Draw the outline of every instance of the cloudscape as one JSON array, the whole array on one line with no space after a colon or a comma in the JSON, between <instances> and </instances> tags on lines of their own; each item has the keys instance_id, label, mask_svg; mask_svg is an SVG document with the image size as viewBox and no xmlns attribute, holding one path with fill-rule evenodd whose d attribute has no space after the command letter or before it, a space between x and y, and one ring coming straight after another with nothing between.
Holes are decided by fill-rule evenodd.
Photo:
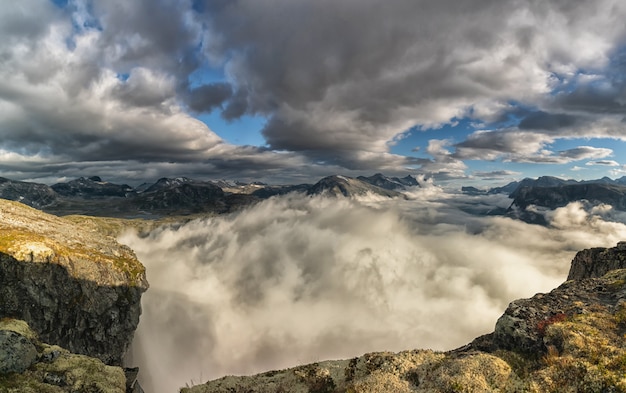
<instances>
[{"instance_id":1,"label":"cloudscape","mask_svg":"<svg viewBox=\"0 0 626 393\"><path fill-rule=\"evenodd\" d=\"M576 251L591 247L612 247L626 238L626 0L22 0L3 2L0 17L0 196L106 231L131 248L145 266L150 288L141 299L143 312L125 364L140 367L139 380L147 392L163 393L231 374L249 374L330 359L348 359L368 352L416 349L452 350L489 331L511 301L551 290L564 281Z\"/></svg>"},{"instance_id":2,"label":"cloudscape","mask_svg":"<svg viewBox=\"0 0 626 393\"><path fill-rule=\"evenodd\" d=\"M624 119L625 83L626 4L619 0L579 1L420 1L198 0L26 0L6 3L0 12L0 54L0 173L5 177L51 183L91 172L108 179L129 182L170 175L282 182L308 181L330 173L359 174L381 172L390 174L421 173L441 180L464 179L469 182L502 181L543 174L581 179L623 175L626 132Z\"/></svg>"},{"instance_id":3,"label":"cloudscape","mask_svg":"<svg viewBox=\"0 0 626 393\"><path fill-rule=\"evenodd\" d=\"M549 228L502 217L475 216L463 212L463 206L481 204L497 206L503 203L502 196L477 196L451 195L436 187L418 189L410 201L391 200L312 198L296 194L270 199L238 214L197 220L180 227L163 228L143 237L130 232L119 239L133 248L146 266L151 289L143 296L143 313L133 346L132 362L141 366L142 387L158 393L175 391L178 387L228 375L248 374L329 359L349 358L373 351L397 351L415 348L448 350L462 346L478 336L493 331L495 322L511 300L550 290L564 281L575 251L589 247L612 246L626 237L625 216L606 205L587 209L578 201L548 213Z\"/></svg>"}]
</instances>

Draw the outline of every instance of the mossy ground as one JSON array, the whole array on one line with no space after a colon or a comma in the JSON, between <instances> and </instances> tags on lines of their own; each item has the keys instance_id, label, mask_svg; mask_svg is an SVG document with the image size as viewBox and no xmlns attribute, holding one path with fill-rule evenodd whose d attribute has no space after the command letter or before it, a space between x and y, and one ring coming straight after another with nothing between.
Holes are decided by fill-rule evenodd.
<instances>
[{"instance_id":1,"label":"mossy ground","mask_svg":"<svg viewBox=\"0 0 626 393\"><path fill-rule=\"evenodd\" d=\"M126 382L124 371L119 367L108 366L97 359L81 355L73 354L57 346L53 346L40 342L36 335L24 321L7 318L2 318L0 322L0 330L8 330L16 332L28 338L36 346L41 359L23 373L0 374L0 393L67 393L71 392L92 393L124 393Z\"/></svg>"},{"instance_id":2,"label":"mossy ground","mask_svg":"<svg viewBox=\"0 0 626 393\"><path fill-rule=\"evenodd\" d=\"M63 265L74 265L78 262L83 261L112 267L124 275L131 286L145 284L145 268L137 259L132 250L118 244L113 237L107 235L106 232L112 232L123 225L122 223L105 225L108 221L104 219L93 222L90 227L88 222L82 225L76 220L65 219L50 215L28 207L20 203L2 200L0 206L0 252L11 256L20 261L57 263ZM105 227L98 232L93 228L101 224ZM86 268L82 270L86 272L90 270Z\"/></svg>"}]
</instances>

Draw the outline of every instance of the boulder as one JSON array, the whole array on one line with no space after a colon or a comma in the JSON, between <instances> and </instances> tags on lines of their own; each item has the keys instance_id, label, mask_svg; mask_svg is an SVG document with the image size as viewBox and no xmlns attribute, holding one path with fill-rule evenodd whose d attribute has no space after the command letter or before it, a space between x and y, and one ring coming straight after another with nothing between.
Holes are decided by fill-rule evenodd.
<instances>
[{"instance_id":1,"label":"boulder","mask_svg":"<svg viewBox=\"0 0 626 393\"><path fill-rule=\"evenodd\" d=\"M26 337L13 331L7 330L0 330L0 374L15 373L20 373L24 371L33 364L37 357L37 352L33 343Z\"/></svg>"},{"instance_id":2,"label":"boulder","mask_svg":"<svg viewBox=\"0 0 626 393\"><path fill-rule=\"evenodd\" d=\"M3 318L0 322L0 337L9 339L4 341L0 338L0 365L5 371L0 373L0 392L7 393L37 393L41 392L60 393L74 393L78 392L101 393L126 393L126 382L123 369L119 367L106 365L97 359L72 353L60 347L41 342L35 333L25 321ZM8 341L13 342L7 345Z\"/></svg>"}]
</instances>

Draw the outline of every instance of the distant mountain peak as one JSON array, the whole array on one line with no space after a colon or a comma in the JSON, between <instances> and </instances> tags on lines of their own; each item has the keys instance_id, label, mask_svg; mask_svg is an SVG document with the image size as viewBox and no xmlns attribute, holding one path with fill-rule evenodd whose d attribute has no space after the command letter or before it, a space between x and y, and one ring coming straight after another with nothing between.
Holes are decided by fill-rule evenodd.
<instances>
[{"instance_id":1,"label":"distant mountain peak","mask_svg":"<svg viewBox=\"0 0 626 393\"><path fill-rule=\"evenodd\" d=\"M353 178L340 175L331 175L322 179L308 190L307 194L312 195L341 196L348 197L363 196L369 194L384 196L389 198L400 197L404 197L401 193L378 186L369 182L364 181L358 178Z\"/></svg>"},{"instance_id":2,"label":"distant mountain peak","mask_svg":"<svg viewBox=\"0 0 626 393\"><path fill-rule=\"evenodd\" d=\"M373 175L368 177L362 176L357 177L357 179L370 184L389 190L402 190L408 187L420 186L418 180L410 175L408 175L402 178L394 177L388 177L380 173L377 173Z\"/></svg>"}]
</instances>

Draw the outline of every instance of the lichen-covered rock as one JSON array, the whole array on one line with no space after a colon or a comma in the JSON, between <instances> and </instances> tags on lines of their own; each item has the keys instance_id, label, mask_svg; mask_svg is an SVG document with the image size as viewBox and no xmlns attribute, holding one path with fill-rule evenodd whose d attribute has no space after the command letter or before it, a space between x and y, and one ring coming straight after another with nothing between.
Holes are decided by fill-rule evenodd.
<instances>
[{"instance_id":1,"label":"lichen-covered rock","mask_svg":"<svg viewBox=\"0 0 626 393\"><path fill-rule=\"evenodd\" d=\"M17 357L26 356L33 359L27 367L7 373L0 374L0 393L75 393L79 392L92 393L126 393L126 382L124 371L119 367L106 365L97 359L82 355L74 354L58 346L53 346L40 342L36 335L24 321L15 320L6 318L0 321L0 334L11 334L21 337L29 343L31 347L20 348L25 352L21 354L15 353ZM19 348L14 348L16 352Z\"/></svg>"},{"instance_id":2,"label":"lichen-covered rock","mask_svg":"<svg viewBox=\"0 0 626 393\"><path fill-rule=\"evenodd\" d=\"M33 364L37 356L37 352L34 345L27 337L15 332L3 329L0 333L0 374L15 373L20 373L24 371Z\"/></svg>"},{"instance_id":3,"label":"lichen-covered rock","mask_svg":"<svg viewBox=\"0 0 626 393\"><path fill-rule=\"evenodd\" d=\"M73 352L98 358L107 364L120 365L133 337L141 313L140 298L148 286L145 276L145 270L129 248L119 245L114 239L61 218L43 213L16 202L0 200L0 309L0 316L26 320L44 341L61 346Z\"/></svg>"}]
</instances>

